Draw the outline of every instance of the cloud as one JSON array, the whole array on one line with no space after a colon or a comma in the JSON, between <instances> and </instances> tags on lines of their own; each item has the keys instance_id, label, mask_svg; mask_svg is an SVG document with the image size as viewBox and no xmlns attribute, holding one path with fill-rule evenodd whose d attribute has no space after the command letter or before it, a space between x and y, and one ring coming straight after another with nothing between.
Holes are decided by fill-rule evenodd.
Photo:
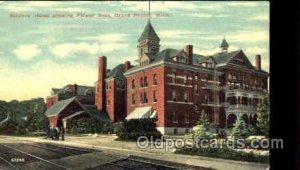
<instances>
[{"instance_id":1,"label":"cloud","mask_svg":"<svg viewBox=\"0 0 300 170\"><path fill-rule=\"evenodd\" d=\"M66 64L56 63L50 60L46 60L40 61L31 65L30 69L25 70L21 68L14 66L14 63L9 62L4 58L0 58L0 69L1 67L0 81L6 83L0 83L0 89L1 99L8 100L19 99L23 100L37 97L41 97L45 98L46 96L50 95L51 88L60 88L68 84L77 83L81 85L85 85L94 86L93 82L97 79L97 61L91 65L86 63Z\"/></svg>"},{"instance_id":2,"label":"cloud","mask_svg":"<svg viewBox=\"0 0 300 170\"><path fill-rule=\"evenodd\" d=\"M98 44L94 43L93 44L85 43L62 43L64 44L59 44L54 46L54 47L50 49L51 53L52 53L56 56L62 58L68 57L73 54L81 52L85 52L91 55L93 55L99 52L99 48Z\"/></svg>"},{"instance_id":3,"label":"cloud","mask_svg":"<svg viewBox=\"0 0 300 170\"><path fill-rule=\"evenodd\" d=\"M260 13L262 14L258 14L251 18L250 17L251 20L262 21L268 21L269 19L269 15L266 13Z\"/></svg>"},{"instance_id":4,"label":"cloud","mask_svg":"<svg viewBox=\"0 0 300 170\"><path fill-rule=\"evenodd\" d=\"M160 2L154 1L156 2L151 2L151 11L153 12L160 11L164 11L164 12L172 10L191 10L210 9L215 9L221 6L218 5L220 4L215 3L209 4L205 3L201 3L197 2L198 3L192 2L173 2L175 1L169 2ZM125 10L136 11L148 11L148 2L130 2L126 1L128 2L120 2Z\"/></svg>"},{"instance_id":5,"label":"cloud","mask_svg":"<svg viewBox=\"0 0 300 170\"><path fill-rule=\"evenodd\" d=\"M78 53L86 53L90 55L97 55L95 54L107 55L107 53L110 53L114 51L124 49L128 47L128 44L109 42L101 43L90 43L82 42L80 43L68 43L58 44L54 46L54 47L50 49L51 53L60 58L66 58Z\"/></svg>"},{"instance_id":6,"label":"cloud","mask_svg":"<svg viewBox=\"0 0 300 170\"><path fill-rule=\"evenodd\" d=\"M80 6L79 6L81 3L72 2L72 5L68 4L70 3L62 2L44 1L28 1L30 2L7 3L3 3L3 4L0 8L5 10L14 11L27 11L36 10L47 9L53 11L74 12L79 12L86 11L87 9ZM77 6L75 7L69 7L71 6Z\"/></svg>"},{"instance_id":7,"label":"cloud","mask_svg":"<svg viewBox=\"0 0 300 170\"><path fill-rule=\"evenodd\" d=\"M81 40L96 40L101 41L105 40L107 42L113 42L124 41L127 36L128 36L127 34L117 33L110 33L106 34L103 34L94 36L80 37L76 39Z\"/></svg>"},{"instance_id":8,"label":"cloud","mask_svg":"<svg viewBox=\"0 0 300 170\"><path fill-rule=\"evenodd\" d=\"M241 31L234 33L228 33L230 34L226 35L226 39L227 39L233 42L244 42L242 43L251 42L269 42L269 34L268 30L253 30L251 31Z\"/></svg>"},{"instance_id":9,"label":"cloud","mask_svg":"<svg viewBox=\"0 0 300 170\"><path fill-rule=\"evenodd\" d=\"M256 7L261 5L261 3L260 2L256 3L258 2L231 2L227 4L229 5L227 6L231 6L244 7Z\"/></svg>"},{"instance_id":10,"label":"cloud","mask_svg":"<svg viewBox=\"0 0 300 170\"><path fill-rule=\"evenodd\" d=\"M37 44L24 44L26 45L21 45L16 48L13 52L17 57L18 59L23 60L29 60L41 54L42 50L39 48Z\"/></svg>"},{"instance_id":11,"label":"cloud","mask_svg":"<svg viewBox=\"0 0 300 170\"><path fill-rule=\"evenodd\" d=\"M29 2L18 2L13 3L11 2L3 3L3 6L2 4L1 9L12 11L27 11L32 10L36 8L41 8L52 7L61 3L56 2L44 1L46 2L35 1L31 1Z\"/></svg>"},{"instance_id":12,"label":"cloud","mask_svg":"<svg viewBox=\"0 0 300 170\"><path fill-rule=\"evenodd\" d=\"M203 13L188 13L190 14L185 14L183 15L190 16L200 18L222 18L231 17L231 15L225 14L217 14Z\"/></svg>"}]
</instances>

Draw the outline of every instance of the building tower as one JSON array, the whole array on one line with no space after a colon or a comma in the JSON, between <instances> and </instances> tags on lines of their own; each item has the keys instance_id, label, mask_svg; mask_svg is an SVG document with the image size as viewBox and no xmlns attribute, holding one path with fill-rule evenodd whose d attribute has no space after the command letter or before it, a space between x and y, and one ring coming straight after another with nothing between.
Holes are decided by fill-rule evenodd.
<instances>
[{"instance_id":1,"label":"building tower","mask_svg":"<svg viewBox=\"0 0 300 170\"><path fill-rule=\"evenodd\" d=\"M151 24L150 19L149 19L147 24L143 32L138 40L138 47L137 45L138 51L138 55L139 59L145 54L152 55L156 55L159 51L160 46L159 41L160 43L160 38L159 38Z\"/></svg>"},{"instance_id":2,"label":"building tower","mask_svg":"<svg viewBox=\"0 0 300 170\"><path fill-rule=\"evenodd\" d=\"M229 45L226 40L225 37L225 35L222 41L220 46L221 50L221 53L227 53Z\"/></svg>"}]
</instances>

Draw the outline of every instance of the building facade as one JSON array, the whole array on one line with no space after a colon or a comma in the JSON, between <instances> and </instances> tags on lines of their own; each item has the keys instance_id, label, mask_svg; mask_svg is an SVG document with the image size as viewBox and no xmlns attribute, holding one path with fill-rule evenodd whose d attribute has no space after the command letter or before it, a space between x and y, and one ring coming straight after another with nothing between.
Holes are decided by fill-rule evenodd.
<instances>
[{"instance_id":1,"label":"building facade","mask_svg":"<svg viewBox=\"0 0 300 170\"><path fill-rule=\"evenodd\" d=\"M169 49L160 50L160 39L149 20L146 26L138 41L138 46L137 65L133 66L127 61L111 70L107 69L107 61L106 57L100 57L99 62L98 81L96 82L95 103L99 111L106 111L113 122L121 121L124 119L157 118L157 128L164 134L181 134L190 132L199 116L202 111L207 115L213 127L231 127L239 114L248 123L255 123L256 119L256 107L268 90L268 73L261 69L261 56L257 54L255 66L252 65L248 58L242 50L232 51L228 51L229 45L224 38L220 46L220 52L209 56L200 55L193 52L193 45L187 45L182 49Z\"/></svg>"}]
</instances>

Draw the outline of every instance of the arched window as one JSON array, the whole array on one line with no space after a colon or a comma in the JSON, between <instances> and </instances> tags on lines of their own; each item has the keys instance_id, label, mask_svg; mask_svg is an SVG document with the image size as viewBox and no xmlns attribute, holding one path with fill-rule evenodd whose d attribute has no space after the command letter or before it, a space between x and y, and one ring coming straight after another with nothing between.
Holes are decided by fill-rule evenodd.
<instances>
[{"instance_id":1,"label":"arched window","mask_svg":"<svg viewBox=\"0 0 300 170\"><path fill-rule=\"evenodd\" d=\"M143 78L141 76L140 81L140 87L141 87L145 86L143 84Z\"/></svg>"},{"instance_id":2,"label":"arched window","mask_svg":"<svg viewBox=\"0 0 300 170\"><path fill-rule=\"evenodd\" d=\"M157 85L157 77L155 73L153 76L153 85Z\"/></svg>"},{"instance_id":3,"label":"arched window","mask_svg":"<svg viewBox=\"0 0 300 170\"><path fill-rule=\"evenodd\" d=\"M144 87L147 87L148 86L147 77L144 77Z\"/></svg>"},{"instance_id":4,"label":"arched window","mask_svg":"<svg viewBox=\"0 0 300 170\"><path fill-rule=\"evenodd\" d=\"M132 89L136 88L135 87L135 80L133 78L132 83Z\"/></svg>"}]
</instances>

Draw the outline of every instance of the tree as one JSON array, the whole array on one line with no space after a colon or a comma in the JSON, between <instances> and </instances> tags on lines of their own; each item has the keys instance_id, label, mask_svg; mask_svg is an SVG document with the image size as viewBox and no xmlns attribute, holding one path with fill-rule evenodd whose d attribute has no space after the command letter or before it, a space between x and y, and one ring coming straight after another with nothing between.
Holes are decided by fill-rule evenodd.
<instances>
[{"instance_id":1,"label":"tree","mask_svg":"<svg viewBox=\"0 0 300 170\"><path fill-rule=\"evenodd\" d=\"M199 119L196 123L196 125L203 125L204 128L209 128L209 126L210 124L206 114L205 113L204 108L201 112L201 116L200 114Z\"/></svg>"},{"instance_id":2,"label":"tree","mask_svg":"<svg viewBox=\"0 0 300 170\"><path fill-rule=\"evenodd\" d=\"M258 113L257 122L257 126L259 131L262 135L269 136L269 99L268 95L265 95L262 100L262 101L257 107L257 115Z\"/></svg>"},{"instance_id":3,"label":"tree","mask_svg":"<svg viewBox=\"0 0 300 170\"><path fill-rule=\"evenodd\" d=\"M242 118L240 114L237 118L236 122L234 123L234 127L232 129L232 135L235 137L241 138L245 138L249 136L249 131L247 125L243 119Z\"/></svg>"}]
</instances>

